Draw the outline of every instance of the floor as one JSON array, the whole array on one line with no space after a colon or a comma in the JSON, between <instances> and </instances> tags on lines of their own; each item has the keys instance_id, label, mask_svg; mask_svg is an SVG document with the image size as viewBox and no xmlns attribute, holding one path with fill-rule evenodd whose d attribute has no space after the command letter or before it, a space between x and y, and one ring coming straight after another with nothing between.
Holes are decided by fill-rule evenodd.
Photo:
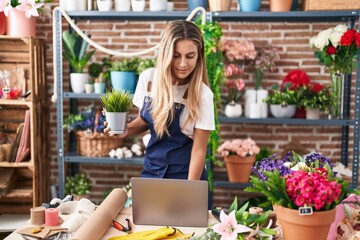
<instances>
[{"instance_id":1,"label":"floor","mask_svg":"<svg viewBox=\"0 0 360 240\"><path fill-rule=\"evenodd\" d=\"M29 215L15 214L0 214L0 240L5 238L5 237L16 229L24 225L25 222L29 220Z\"/></svg>"}]
</instances>

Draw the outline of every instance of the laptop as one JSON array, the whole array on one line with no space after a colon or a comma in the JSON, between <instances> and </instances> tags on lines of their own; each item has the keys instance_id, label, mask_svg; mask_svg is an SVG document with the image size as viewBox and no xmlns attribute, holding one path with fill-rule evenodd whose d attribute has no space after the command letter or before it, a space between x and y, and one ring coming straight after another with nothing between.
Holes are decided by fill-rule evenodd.
<instances>
[{"instance_id":1,"label":"laptop","mask_svg":"<svg viewBox=\"0 0 360 240\"><path fill-rule=\"evenodd\" d=\"M138 225L180 226L185 227L207 227L208 223L208 182L199 180L197 181L188 180L168 179L144 178L133 177L131 180L132 190L132 208L133 222Z\"/></svg>"}]
</instances>

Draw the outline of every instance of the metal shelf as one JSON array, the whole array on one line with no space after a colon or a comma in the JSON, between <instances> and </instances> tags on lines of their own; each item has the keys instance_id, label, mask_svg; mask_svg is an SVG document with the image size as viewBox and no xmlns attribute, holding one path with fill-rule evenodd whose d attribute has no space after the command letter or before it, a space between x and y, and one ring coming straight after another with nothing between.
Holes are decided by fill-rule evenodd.
<instances>
[{"instance_id":1,"label":"metal shelf","mask_svg":"<svg viewBox=\"0 0 360 240\"><path fill-rule=\"evenodd\" d=\"M122 159L106 157L90 157L82 156L74 154L69 154L64 156L64 161L68 163L79 163L100 164L112 164L133 165L143 165L144 161L143 157L123 158Z\"/></svg>"},{"instance_id":2,"label":"metal shelf","mask_svg":"<svg viewBox=\"0 0 360 240\"><path fill-rule=\"evenodd\" d=\"M64 96L63 94L64 99L95 99L100 100L100 96L105 94L88 93L80 93L68 92L64 92Z\"/></svg>"}]
</instances>

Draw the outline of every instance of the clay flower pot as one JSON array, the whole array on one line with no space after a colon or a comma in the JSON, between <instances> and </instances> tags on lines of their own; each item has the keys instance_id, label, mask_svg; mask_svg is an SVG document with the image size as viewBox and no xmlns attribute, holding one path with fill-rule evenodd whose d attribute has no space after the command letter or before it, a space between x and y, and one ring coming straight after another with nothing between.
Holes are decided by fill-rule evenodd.
<instances>
[{"instance_id":1,"label":"clay flower pot","mask_svg":"<svg viewBox=\"0 0 360 240\"><path fill-rule=\"evenodd\" d=\"M253 165L256 159L255 155L247 157L243 157L236 155L230 155L226 157L224 157L224 160L226 164L226 165L228 177L230 182L235 182L244 183L248 182L251 174L251 168Z\"/></svg>"}]
</instances>

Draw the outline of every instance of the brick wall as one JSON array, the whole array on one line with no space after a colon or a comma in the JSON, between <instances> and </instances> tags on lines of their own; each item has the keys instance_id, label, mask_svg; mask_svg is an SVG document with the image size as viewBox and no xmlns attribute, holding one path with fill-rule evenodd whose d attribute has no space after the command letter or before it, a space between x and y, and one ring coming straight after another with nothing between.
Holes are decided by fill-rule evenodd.
<instances>
[{"instance_id":1,"label":"brick wall","mask_svg":"<svg viewBox=\"0 0 360 240\"><path fill-rule=\"evenodd\" d=\"M266 74L264 84L268 87L275 83L279 83L289 71L299 68L307 72L312 81L329 84L329 73L324 67L318 64L308 43L310 37L323 30L338 23L291 23L287 22L269 23L229 22L221 22L224 36L233 37L246 37L257 45L264 44L269 44L280 50L281 60L277 62L278 71ZM330 157L334 161L340 161L341 128L337 127L287 125L230 124L221 124L221 141L237 137L252 137L259 145L270 147L274 152L281 153L286 149L301 148L309 150L307 151L317 150ZM134 51L149 48L158 42L160 34L167 22L95 21L79 21L78 26L91 34L92 39L105 47L120 51ZM112 187L121 187L127 184L131 176L138 176L141 169L139 166L99 165L82 164L79 169L85 172L92 178L93 186L91 194L92 200L99 202L102 198L103 192ZM50 101L53 90L52 28L50 19L38 18L38 37L47 39L47 72L48 92L50 108L49 117L50 122L49 137L50 141L46 146L49 150L49 160L51 164L51 184L57 185L56 119L56 105ZM235 190L216 188L213 197L215 206L228 206L235 195L246 198L240 190ZM186 0L177 0L175 4L175 10L183 10L187 8ZM68 75L69 71L67 62L64 62L64 80L65 88L68 89ZM352 161L352 144L353 128L350 129L349 160ZM248 87L253 85L253 74L247 71ZM215 179L217 174L225 173L226 169L217 166L215 170ZM97 51L93 60L100 61L105 55ZM262 10L268 10L268 1L263 1ZM238 4L233 0L232 10L236 10ZM69 110L69 105L66 101L65 112ZM63 24L65 30L67 26L64 19ZM154 52L148 56L156 56ZM301 9L301 1L298 8ZM57 5L56 1L53 6Z\"/></svg>"}]
</instances>

